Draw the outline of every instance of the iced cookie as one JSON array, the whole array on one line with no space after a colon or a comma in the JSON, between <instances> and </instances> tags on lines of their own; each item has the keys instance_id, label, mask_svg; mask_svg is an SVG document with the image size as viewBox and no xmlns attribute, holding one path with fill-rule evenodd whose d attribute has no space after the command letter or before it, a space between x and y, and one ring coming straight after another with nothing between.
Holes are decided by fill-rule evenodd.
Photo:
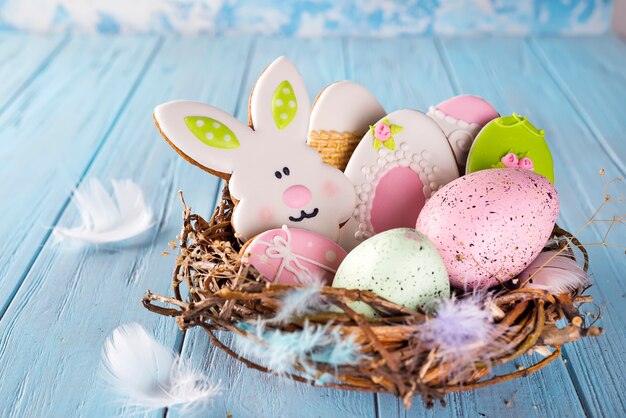
<instances>
[{"instance_id":1,"label":"iced cookie","mask_svg":"<svg viewBox=\"0 0 626 418\"><path fill-rule=\"evenodd\" d=\"M242 250L244 255L243 260L252 265L270 282L291 285L306 284L314 280L320 280L325 284L330 285L337 269L347 254L338 244L319 234L309 231L283 226L283 228L267 231L253 238Z\"/></svg>"},{"instance_id":2,"label":"iced cookie","mask_svg":"<svg viewBox=\"0 0 626 418\"><path fill-rule=\"evenodd\" d=\"M328 86L317 96L312 111L308 137L308 144L319 151L325 163L344 170L351 155L358 144L371 125L383 117L386 113L376 98L365 87L350 81L339 81Z\"/></svg>"},{"instance_id":3,"label":"iced cookie","mask_svg":"<svg viewBox=\"0 0 626 418\"><path fill-rule=\"evenodd\" d=\"M490 168L521 168L533 171L547 178L554 184L554 173L552 157L548 145L544 138L544 130L539 130L530 123L527 118L514 113L513 115L501 117L492 121L481 130L470 150L467 163L466 174Z\"/></svg>"},{"instance_id":4,"label":"iced cookie","mask_svg":"<svg viewBox=\"0 0 626 418\"><path fill-rule=\"evenodd\" d=\"M485 100L477 96L469 95L459 95L446 100L436 106L431 106L427 114L434 119L446 135L454 153L457 163L460 168L464 168L466 164L468 153L473 142L480 129L493 119L499 117L498 113L492 105Z\"/></svg>"},{"instance_id":5,"label":"iced cookie","mask_svg":"<svg viewBox=\"0 0 626 418\"><path fill-rule=\"evenodd\" d=\"M390 114L372 126L357 147L344 171L354 185L358 197L352 218L341 228L340 244L348 251L364 240L378 233L391 229L405 227L414 228L418 216L427 199L442 186L459 176L458 170L454 156L446 138L442 131L432 119L422 112L404 109Z\"/></svg>"},{"instance_id":6,"label":"iced cookie","mask_svg":"<svg viewBox=\"0 0 626 418\"><path fill-rule=\"evenodd\" d=\"M248 239L259 233L285 225L317 232L333 240L338 240L339 226L349 218L355 203L355 195L350 180L337 168L324 164L318 152L306 144L310 113L309 102L304 83L295 66L286 57L280 57L267 67L258 80L250 97L250 128L227 113L207 104L189 101L174 101L160 105L155 109L154 118L157 126L168 143L188 161L229 181L230 192L236 204L232 218L233 228L242 239Z\"/></svg>"}]
</instances>

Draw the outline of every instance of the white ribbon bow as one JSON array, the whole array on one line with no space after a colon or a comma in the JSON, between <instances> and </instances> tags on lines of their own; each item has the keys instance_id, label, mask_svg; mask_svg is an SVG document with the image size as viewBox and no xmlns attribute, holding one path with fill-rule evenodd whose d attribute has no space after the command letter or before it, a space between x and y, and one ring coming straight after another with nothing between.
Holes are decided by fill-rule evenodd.
<instances>
[{"instance_id":1,"label":"white ribbon bow","mask_svg":"<svg viewBox=\"0 0 626 418\"><path fill-rule=\"evenodd\" d=\"M280 259L281 263L273 281L276 282L284 270L292 273L300 284L306 283L305 276L311 280L311 271L301 262L303 261L314 265L324 270L334 274L336 270L317 261L293 252L291 243L292 239L291 232L287 226L283 224L282 229L286 233L286 238L280 235L274 236L272 242L258 241L267 246L265 252L266 256L272 259Z\"/></svg>"}]
</instances>

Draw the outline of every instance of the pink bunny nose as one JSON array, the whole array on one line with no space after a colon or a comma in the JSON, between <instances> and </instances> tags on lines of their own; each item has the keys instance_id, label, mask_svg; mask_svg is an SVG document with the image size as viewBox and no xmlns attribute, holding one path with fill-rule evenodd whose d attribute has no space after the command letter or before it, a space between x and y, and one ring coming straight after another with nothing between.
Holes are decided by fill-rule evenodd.
<instances>
[{"instance_id":1,"label":"pink bunny nose","mask_svg":"<svg viewBox=\"0 0 626 418\"><path fill-rule=\"evenodd\" d=\"M307 205L311 200L312 195L309 189L302 185L295 185L286 189L283 194L283 202L288 206L292 208L301 208Z\"/></svg>"}]
</instances>

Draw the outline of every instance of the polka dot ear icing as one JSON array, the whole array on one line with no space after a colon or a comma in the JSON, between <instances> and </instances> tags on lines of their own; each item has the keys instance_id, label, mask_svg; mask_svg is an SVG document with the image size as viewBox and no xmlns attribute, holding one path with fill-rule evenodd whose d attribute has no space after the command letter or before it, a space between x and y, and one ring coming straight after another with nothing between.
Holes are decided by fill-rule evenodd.
<instances>
[{"instance_id":1,"label":"polka dot ear icing","mask_svg":"<svg viewBox=\"0 0 626 418\"><path fill-rule=\"evenodd\" d=\"M544 138L544 131L538 129L525 117L514 114L495 119L485 126L479 133L470 150L467 162L466 173L470 173L491 168L520 168L533 171L547 178L554 184L554 173L552 157L547 143Z\"/></svg>"},{"instance_id":2,"label":"polka dot ear icing","mask_svg":"<svg viewBox=\"0 0 626 418\"><path fill-rule=\"evenodd\" d=\"M235 134L227 126L216 120L209 117L197 116L190 116L185 118L185 123L188 128L200 141L209 146L221 149L232 149L239 148L240 144Z\"/></svg>"},{"instance_id":3,"label":"polka dot ear icing","mask_svg":"<svg viewBox=\"0 0 626 418\"><path fill-rule=\"evenodd\" d=\"M274 92L272 99L272 116L277 128L281 130L287 127L293 120L297 112L297 100L291 85L287 80L283 80L279 85Z\"/></svg>"}]
</instances>

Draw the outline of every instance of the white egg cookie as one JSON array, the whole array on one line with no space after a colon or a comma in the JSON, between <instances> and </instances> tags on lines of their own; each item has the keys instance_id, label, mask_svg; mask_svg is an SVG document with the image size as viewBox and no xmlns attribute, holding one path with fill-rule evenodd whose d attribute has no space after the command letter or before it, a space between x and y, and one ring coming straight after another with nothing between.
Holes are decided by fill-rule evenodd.
<instances>
[{"instance_id":1,"label":"white egg cookie","mask_svg":"<svg viewBox=\"0 0 626 418\"><path fill-rule=\"evenodd\" d=\"M400 228L384 232L362 243L349 253L337 270L332 287L373 291L385 299L411 309L426 307L437 299L449 297L450 287L447 272L441 256L433 243L424 235L411 228ZM350 305L353 310L365 315L374 316L375 311L364 303L357 302Z\"/></svg>"},{"instance_id":2,"label":"white egg cookie","mask_svg":"<svg viewBox=\"0 0 626 418\"><path fill-rule=\"evenodd\" d=\"M420 211L432 193L459 176L458 170L454 156L446 138L442 131L432 119L422 112L407 109L394 112L374 124L355 150L346 168L345 173L354 185L357 196L357 203L352 216L342 228L340 235L340 244L348 251L366 239L386 230L403 227L414 227Z\"/></svg>"},{"instance_id":3,"label":"white egg cookie","mask_svg":"<svg viewBox=\"0 0 626 418\"><path fill-rule=\"evenodd\" d=\"M317 96L312 110L308 136L308 144L319 151L325 163L343 170L354 150L371 125L386 115L383 108L371 92L359 84L349 81L339 81L328 86Z\"/></svg>"},{"instance_id":4,"label":"white egg cookie","mask_svg":"<svg viewBox=\"0 0 626 418\"><path fill-rule=\"evenodd\" d=\"M232 218L233 228L242 239L248 239L259 233L285 225L316 232L336 241L339 234L339 225L348 219L354 207L355 195L350 180L339 170L323 163L319 154L306 144L310 113L308 96L302 79L295 66L286 57L280 57L267 67L258 80L251 94L249 107L251 128L227 113L207 104L189 101L174 101L160 105L155 109L154 116L157 126L168 143L187 160L206 170L229 180L230 192L236 204Z\"/></svg>"}]
</instances>

